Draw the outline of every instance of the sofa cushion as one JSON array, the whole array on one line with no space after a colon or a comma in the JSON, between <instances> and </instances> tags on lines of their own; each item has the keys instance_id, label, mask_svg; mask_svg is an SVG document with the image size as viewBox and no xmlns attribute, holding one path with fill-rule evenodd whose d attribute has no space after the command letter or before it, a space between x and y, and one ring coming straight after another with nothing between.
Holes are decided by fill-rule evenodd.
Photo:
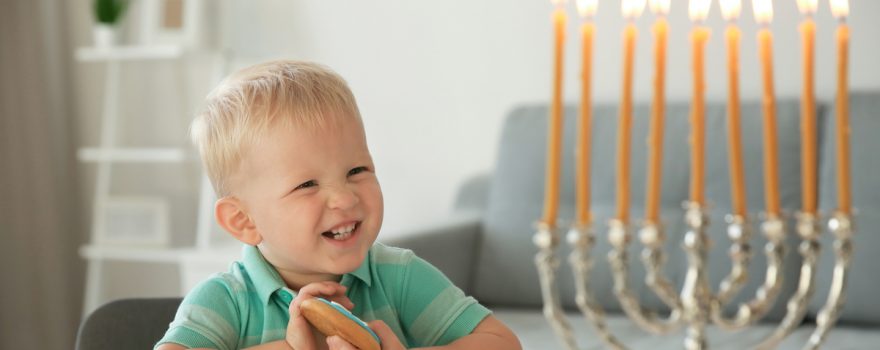
<instances>
[{"instance_id":1,"label":"sofa cushion","mask_svg":"<svg viewBox=\"0 0 880 350\"><path fill-rule=\"evenodd\" d=\"M535 223L542 214L546 154L547 106L524 106L512 111L504 124L496 167L492 175L487 212L474 283L475 296L489 304L516 306L537 306L542 304L534 258L537 249L531 241ZM613 105L599 105L594 109L592 141L592 202L594 229L597 239L593 252L594 266L591 279L591 289L598 302L608 310L619 312L620 308L614 295L610 269L606 257L610 247L607 238L607 222L613 215L614 207L617 107ZM668 260L665 270L677 288L681 285L687 264L680 245L684 234L682 202L688 198L689 151L687 140L690 132L687 103L674 103L667 106L664 141L661 216L667 235L666 249ZM707 111L707 198L713 203L710 236L715 243L710 256L710 275L715 286L730 269L726 251L729 244L721 217L730 212L725 113L724 104L710 104ZM797 208L800 204L798 102L791 100L780 102L778 109L781 196L783 208ZM751 211L763 210L762 143L759 105L755 104L743 105L743 141ZM636 105L634 112L631 163L631 216L635 229L642 219L645 196L647 139L649 111L648 105ZM572 220L574 209L574 146L576 142L577 108L567 107L565 113L559 221L560 233L564 234ZM630 251L631 284L646 306L663 310L662 304L644 284L644 271L639 256L641 244L635 239ZM559 289L563 306L574 308L574 288L568 261L569 247L564 243L559 251L562 264L558 272ZM756 254L750 269L752 280L736 300L743 300L752 296L764 274L762 248L765 240L757 233L752 241ZM784 293L794 289L800 259L792 247L786 259L788 276L784 285ZM783 307L779 305L770 318L780 318Z\"/></svg>"},{"instance_id":2,"label":"sofa cushion","mask_svg":"<svg viewBox=\"0 0 880 350\"><path fill-rule=\"evenodd\" d=\"M880 225L880 188L877 180L880 176L880 165L877 154L880 149L880 93L853 93L850 98L851 154L851 180L852 204L856 211L853 244L854 256L851 262L845 296L847 301L840 317L841 322L869 322L875 324L880 323L880 303L877 303L876 294L880 286L876 269L880 264L880 236L876 230ZM837 207L836 123L834 108L829 108L824 119L824 140L821 152L820 205L823 214L831 214ZM810 310L814 315L826 301L831 283L834 260L833 237L830 233L825 232L822 241L822 253L817 274L817 288Z\"/></svg>"}]
</instances>

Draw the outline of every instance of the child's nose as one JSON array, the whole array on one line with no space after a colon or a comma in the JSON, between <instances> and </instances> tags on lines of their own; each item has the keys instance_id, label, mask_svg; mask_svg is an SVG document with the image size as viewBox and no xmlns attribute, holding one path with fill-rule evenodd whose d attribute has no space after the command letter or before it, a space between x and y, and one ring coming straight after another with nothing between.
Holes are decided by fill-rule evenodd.
<instances>
[{"instance_id":1,"label":"child's nose","mask_svg":"<svg viewBox=\"0 0 880 350\"><path fill-rule=\"evenodd\" d=\"M340 187L336 187L332 188L328 200L328 207L331 209L349 209L353 207L359 203L359 199L357 195L350 189L344 186Z\"/></svg>"}]
</instances>

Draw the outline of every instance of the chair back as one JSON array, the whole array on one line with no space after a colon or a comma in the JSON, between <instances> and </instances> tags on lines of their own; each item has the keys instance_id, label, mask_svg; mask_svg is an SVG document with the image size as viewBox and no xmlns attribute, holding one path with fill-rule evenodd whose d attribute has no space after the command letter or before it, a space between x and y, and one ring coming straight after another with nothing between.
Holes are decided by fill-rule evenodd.
<instances>
[{"instance_id":1,"label":"chair back","mask_svg":"<svg viewBox=\"0 0 880 350\"><path fill-rule=\"evenodd\" d=\"M182 300L181 298L144 298L142 299L122 299L105 304L90 314L81 324L77 335L76 350L135 349L151 349L164 335Z\"/></svg>"}]
</instances>

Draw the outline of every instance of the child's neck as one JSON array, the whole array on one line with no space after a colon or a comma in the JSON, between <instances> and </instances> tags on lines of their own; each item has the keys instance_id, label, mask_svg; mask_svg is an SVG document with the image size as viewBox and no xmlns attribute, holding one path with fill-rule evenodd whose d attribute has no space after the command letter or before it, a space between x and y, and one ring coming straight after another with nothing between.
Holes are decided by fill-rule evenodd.
<instances>
[{"instance_id":1,"label":"child's neck","mask_svg":"<svg viewBox=\"0 0 880 350\"><path fill-rule=\"evenodd\" d=\"M303 287L312 283L329 281L340 282L342 275L324 274L301 274L289 271L278 270L279 273L282 279L290 289L298 292Z\"/></svg>"}]
</instances>

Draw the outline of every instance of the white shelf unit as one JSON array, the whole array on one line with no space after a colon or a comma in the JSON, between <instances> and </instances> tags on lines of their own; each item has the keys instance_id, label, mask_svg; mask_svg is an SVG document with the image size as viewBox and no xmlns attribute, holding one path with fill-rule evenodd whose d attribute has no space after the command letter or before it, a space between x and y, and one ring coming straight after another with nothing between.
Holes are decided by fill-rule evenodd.
<instances>
[{"instance_id":1,"label":"white shelf unit","mask_svg":"<svg viewBox=\"0 0 880 350\"><path fill-rule=\"evenodd\" d=\"M178 263L183 255L192 252L192 248L143 247L112 246L96 244L89 244L80 247L79 252L80 256L90 260L113 260L154 263L165 263L174 264Z\"/></svg>"},{"instance_id":2,"label":"white shelf unit","mask_svg":"<svg viewBox=\"0 0 880 350\"><path fill-rule=\"evenodd\" d=\"M103 221L102 211L110 197L110 184L112 176L112 163L184 163L195 161L185 149L170 147L123 147L115 145L119 112L121 63L163 60L180 63L188 57L183 46L121 46L104 48L86 47L77 49L74 56L79 62L105 64L105 78L98 147L82 147L77 150L77 157L80 162L94 164L96 168L91 244L80 247L79 253L88 263L84 307L84 316L100 305L105 263L109 261L122 261L155 264L174 264L178 265L203 259L210 243L211 218L214 195L207 178L202 175L195 247L134 246L111 245L102 243L96 234ZM225 57L219 56L214 76L219 79L225 71ZM191 288L194 277L191 273L181 272L181 284ZM215 260L228 259L233 249L220 249L220 253L211 255ZM178 87L185 88L185 82L181 82Z\"/></svg>"},{"instance_id":3,"label":"white shelf unit","mask_svg":"<svg viewBox=\"0 0 880 350\"><path fill-rule=\"evenodd\" d=\"M114 260L156 263L168 263L177 264L184 260L215 261L213 260L224 259L232 255L237 257L240 253L241 249L240 245L224 245L215 247L209 251L195 247L181 247L177 248L157 247L135 247L109 246L93 244L89 244L80 247L79 252L80 255L89 259Z\"/></svg>"},{"instance_id":4,"label":"white shelf unit","mask_svg":"<svg viewBox=\"0 0 880 350\"><path fill-rule=\"evenodd\" d=\"M183 149L175 148L118 148L104 149L97 147L86 147L78 149L77 158L83 162L153 162L176 163L181 163L189 159Z\"/></svg>"},{"instance_id":5,"label":"white shelf unit","mask_svg":"<svg viewBox=\"0 0 880 350\"><path fill-rule=\"evenodd\" d=\"M86 47L78 48L75 55L77 60L83 62L133 61L158 60L178 59L182 57L184 53L183 47L178 45L152 45L150 46L124 46L100 47Z\"/></svg>"},{"instance_id":6,"label":"white shelf unit","mask_svg":"<svg viewBox=\"0 0 880 350\"><path fill-rule=\"evenodd\" d=\"M182 247L178 248L156 247L122 247L91 244L79 247L79 255L91 262L98 262L102 264L108 261L116 261L152 264L163 264L176 265L180 267L179 280L181 291L188 291L209 276L217 272L224 271L232 261L239 257L241 252L241 246L237 244L216 245L210 250L197 247Z\"/></svg>"}]
</instances>

